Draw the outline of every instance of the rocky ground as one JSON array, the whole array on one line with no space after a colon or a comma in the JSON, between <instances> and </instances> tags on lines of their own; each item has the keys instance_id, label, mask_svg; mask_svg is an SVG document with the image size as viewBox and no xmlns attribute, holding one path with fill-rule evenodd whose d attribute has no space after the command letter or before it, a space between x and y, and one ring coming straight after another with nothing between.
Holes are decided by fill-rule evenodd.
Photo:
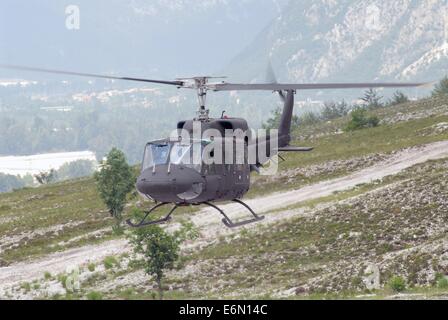
<instances>
[{"instance_id":1,"label":"rocky ground","mask_svg":"<svg viewBox=\"0 0 448 320\"><path fill-rule=\"evenodd\" d=\"M257 212L266 216L262 222L239 229L229 230L222 225L219 214L209 208L184 209L166 228L169 232L178 229L182 220L189 220L199 234L198 239L182 244L182 258L176 269L168 272L165 284L167 298L270 298L309 299L334 298L443 299L448 297L448 241L446 234L448 204L448 105L446 99L428 99L397 106L375 110L382 123L380 127L345 133L341 131L347 117L299 130L305 140L296 143L315 146L314 152L303 154L288 154L277 176L255 178L245 201ZM154 282L132 263L133 255L126 237L114 235L111 230L112 222L98 196L92 179L82 179L33 189L26 189L0 196L0 299L63 298L72 299L153 299ZM233 203L221 206L233 219L238 220L248 213L240 206ZM127 208L147 205L131 198Z\"/></svg>"},{"instance_id":2,"label":"rocky ground","mask_svg":"<svg viewBox=\"0 0 448 320\"><path fill-rule=\"evenodd\" d=\"M438 142L426 146L407 149L386 157L374 156L350 160L349 163L362 163L371 161L373 165L344 177L322 182L296 190L274 194L249 201L256 211L266 214L265 222L239 230L228 230L221 225L219 217L206 208L192 216L191 220L201 233L200 238L184 245L184 260L177 270L169 273L166 285L172 297L210 297L247 298L252 297L305 298L348 293L352 296L360 295L369 289L383 290L392 276L404 278L407 286L420 288L434 285L440 275L448 274L448 245L445 237L448 214L448 160L429 160L448 157L448 142ZM79 270L82 291L74 297L85 297L93 292L105 297L115 298L144 297L154 285L143 272L130 266L131 252L126 239L118 239L100 244L71 249L35 260L11 265L0 269L0 293L3 298L44 298L67 297L70 287L71 268ZM235 219L245 213L234 204L223 206ZM314 199L323 199L317 203L309 203ZM168 228L177 228L178 224L174 223Z\"/></svg>"}]
</instances>

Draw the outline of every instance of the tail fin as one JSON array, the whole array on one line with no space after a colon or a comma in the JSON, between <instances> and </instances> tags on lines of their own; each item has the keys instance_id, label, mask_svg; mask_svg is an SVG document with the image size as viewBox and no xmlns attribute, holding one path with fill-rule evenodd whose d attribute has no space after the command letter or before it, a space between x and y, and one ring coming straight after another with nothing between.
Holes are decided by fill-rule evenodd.
<instances>
[{"instance_id":1,"label":"tail fin","mask_svg":"<svg viewBox=\"0 0 448 320\"><path fill-rule=\"evenodd\" d=\"M291 133L290 135L292 116L293 116L294 98L295 92L292 90L286 90L286 97L283 92L279 92L281 97L284 102L284 105L279 125L278 134L278 147L284 147L288 146L291 140Z\"/></svg>"}]
</instances>

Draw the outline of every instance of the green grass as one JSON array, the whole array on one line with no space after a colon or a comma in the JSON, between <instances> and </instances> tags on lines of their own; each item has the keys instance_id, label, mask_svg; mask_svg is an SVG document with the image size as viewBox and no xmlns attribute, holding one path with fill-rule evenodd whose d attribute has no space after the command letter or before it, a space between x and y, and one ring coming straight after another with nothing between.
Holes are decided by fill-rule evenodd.
<instances>
[{"instance_id":1,"label":"green grass","mask_svg":"<svg viewBox=\"0 0 448 320\"><path fill-rule=\"evenodd\" d=\"M428 117L370 128L349 132L333 134L339 129L344 127L349 118L346 117L334 120L329 123L320 123L316 125L298 129L294 136L301 136L306 132L305 136L311 137L291 143L301 146L314 146L314 151L303 153L286 153L282 156L287 160L279 163L280 172L286 170L320 164L333 160L346 160L374 154L388 154L394 151L415 146L448 139L448 132L440 134L428 135L422 134L425 130L440 122L448 122L448 115L437 115ZM324 180L342 176L351 173L343 168L330 174L324 173L312 177L298 176L291 182L287 182L287 178L277 179L253 175L253 185L247 196L251 198L272 192L288 189L294 189ZM382 118L398 113L417 112L448 104L448 100L423 100L418 102L413 102L393 107L383 108L372 112Z\"/></svg>"},{"instance_id":2,"label":"green grass","mask_svg":"<svg viewBox=\"0 0 448 320\"><path fill-rule=\"evenodd\" d=\"M119 265L119 263L115 256L108 256L104 259L103 263L104 267L108 270L113 268L114 267Z\"/></svg>"},{"instance_id":3,"label":"green grass","mask_svg":"<svg viewBox=\"0 0 448 320\"><path fill-rule=\"evenodd\" d=\"M412 207L403 212L400 208L401 199L390 199L385 203L379 200L375 207L368 205L369 210L361 210L364 202L371 203L376 195L361 198L356 206L346 204L321 210L311 218L298 217L280 223L242 232L234 240L225 239L189 256L187 262L200 267L200 271L183 280L187 286L195 286L206 292L213 289L208 285L213 277L219 277L225 288L216 295L224 297L232 292L240 292L237 297L247 298L247 294L254 297L250 289L254 287L268 289L295 287L307 282L312 278L318 276L335 274L325 285L317 283L315 287L311 288L308 295L300 295L295 298L327 299L332 298L352 298L363 292L359 276L364 261L378 261L386 253L399 251L420 244L424 241L435 241L444 235L432 234L436 221L446 221L448 217L439 207L448 191L446 187L446 160L438 160L414 166L379 183L359 186L357 189L331 196L341 199L394 183L402 183L391 187L397 190L418 190L422 188L433 190L431 204L411 203ZM413 276L426 269L431 256L415 254L408 257L406 261L391 265L382 275L383 283L391 278L401 280L390 280L390 292L384 291L379 297L383 294L391 295L395 292L409 291L403 283L405 278L392 278L393 273L404 272L409 276L405 279L418 288L418 279ZM408 237L407 230L428 225L430 222L431 227L420 232L414 231ZM344 276L338 269L353 268L358 269ZM401 241L397 244L391 241L381 242L392 236L398 236ZM327 285L338 291L333 293L325 291ZM348 260L352 262L344 267ZM383 191L386 196L390 191ZM427 235L429 229L432 236ZM438 256L435 252L433 258Z\"/></svg>"},{"instance_id":4,"label":"green grass","mask_svg":"<svg viewBox=\"0 0 448 320\"><path fill-rule=\"evenodd\" d=\"M242 232L239 238L229 242L225 239L187 257L185 262L203 265L205 275L201 279L197 274L180 279L167 279L167 284L180 282L185 290L175 290L167 293L167 298L197 297L218 298L225 297L236 298L271 296L270 288L292 287L327 272L324 265L330 268L335 262L360 255L355 250L361 243L377 256L398 248L376 243L379 231L391 234L401 232L398 227L382 226L382 222L387 216L382 214L369 216L350 207L340 207L341 212L353 212L348 221L325 217L324 213L315 220L297 218L285 223L257 229L253 232ZM0 240L33 230L32 236L22 239L15 248L3 248L0 259L12 263L67 249L117 238L112 232L113 221L98 196L93 179L87 178L22 190L0 195ZM287 161L280 164L280 170L325 163L330 160L342 160L378 153L387 153L407 147L448 139L448 133L436 135L422 135L426 129L439 122L448 122L448 115L438 115L426 118L387 125L341 134L331 134L344 126L348 118L337 119L329 123L321 123L312 127L301 128L295 135L302 134L309 137L293 144L315 146L315 151L308 153L290 153L286 155ZM248 197L289 189L348 174L346 170L342 169L329 174L321 174L310 178L296 177L293 182L287 184L281 179L271 181L263 177L256 177ZM358 186L354 189L298 204L289 208L312 207L322 203L343 200L392 183L413 178L410 170L377 183ZM381 119L399 111L420 111L434 104L443 103L425 101L374 111ZM153 292L124 289L115 295L124 299L139 298L151 299ZM51 231L38 235L33 231L68 223L62 231ZM182 208L175 219L183 219L199 208ZM423 173L424 179L437 181L442 173L437 171ZM118 264L115 257L107 257L103 262L106 269L111 269ZM424 218L422 214L431 211L429 206L424 213L415 212L411 217L416 225ZM349 231L368 231L358 240L348 238ZM228 286L215 292L211 291L218 277ZM328 298L332 296L315 287L312 294ZM101 274L89 279L94 290L94 284L104 280ZM105 232L99 235L77 238L104 228ZM92 290L87 296L92 298L107 296ZM262 293L250 293L253 287L268 288ZM350 298L350 288L341 288L339 296L345 291ZM158 215L164 215L169 208L164 208ZM329 246L336 243L339 247L329 250ZM202 293L192 290L196 286L202 289ZM409 235L409 240L403 235L405 241L411 242L413 235ZM131 199L129 204L134 205L138 199ZM52 278L51 274L44 274L47 280ZM89 265L90 272L96 268ZM242 290L234 295L233 290ZM320 138L312 137L324 133Z\"/></svg>"},{"instance_id":5,"label":"green grass","mask_svg":"<svg viewBox=\"0 0 448 320\"><path fill-rule=\"evenodd\" d=\"M91 291L93 292L89 292L86 296L87 299L90 300L102 300L103 298L103 294L99 292L95 291Z\"/></svg>"}]
</instances>

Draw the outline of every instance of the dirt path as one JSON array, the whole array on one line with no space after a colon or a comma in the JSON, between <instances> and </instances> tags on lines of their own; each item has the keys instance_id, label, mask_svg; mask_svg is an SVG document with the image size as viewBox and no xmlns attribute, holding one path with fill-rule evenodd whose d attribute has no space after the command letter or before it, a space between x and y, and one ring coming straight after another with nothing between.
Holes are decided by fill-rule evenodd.
<instances>
[{"instance_id":1,"label":"dirt path","mask_svg":"<svg viewBox=\"0 0 448 320\"><path fill-rule=\"evenodd\" d=\"M448 141L443 141L404 150L396 154L389 159L374 166L356 172L347 176L322 182L296 190L277 193L246 201L257 213L266 213L271 210L284 208L297 203L330 195L335 192L351 189L357 185L370 182L399 172L416 164L432 160L448 157ZM96 261L100 261L109 255L115 255L129 250L126 240L114 240L97 245L87 246L52 254L34 261L15 264L4 268L0 268L0 297L3 289L24 281L29 281L42 276L47 271L53 274L64 272L70 267ZM221 223L221 216L211 208L205 208L191 218L196 226L200 228L202 236L197 242L188 246L195 246L212 243L216 239L217 235L235 232L224 227ZM310 213L305 210L288 210L276 214L268 215L262 224L268 224L286 218ZM228 204L221 206L233 219L247 214L238 204ZM176 228L179 224L173 223L167 228Z\"/></svg>"},{"instance_id":2,"label":"dirt path","mask_svg":"<svg viewBox=\"0 0 448 320\"><path fill-rule=\"evenodd\" d=\"M448 141L443 141L422 146L406 149L394 155L387 160L371 167L355 172L347 176L317 183L295 190L275 193L270 195L245 201L258 213L264 213L276 209L285 208L294 204L327 196L332 194L337 191L342 191L351 189L357 185L371 182L397 173L416 164L423 163L429 160L434 160L448 157ZM192 221L199 227L215 224L220 221L220 216L214 209L207 208L192 217ZM237 204L231 204L220 206L231 218L237 218L243 214L247 214L245 210ZM268 221L276 217L266 217Z\"/></svg>"}]
</instances>

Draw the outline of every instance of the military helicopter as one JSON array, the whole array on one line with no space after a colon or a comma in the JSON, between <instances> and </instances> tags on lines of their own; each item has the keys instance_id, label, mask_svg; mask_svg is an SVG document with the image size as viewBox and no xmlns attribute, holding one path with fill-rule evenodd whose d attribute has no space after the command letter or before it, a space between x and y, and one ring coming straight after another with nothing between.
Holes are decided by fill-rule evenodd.
<instances>
[{"instance_id":1,"label":"military helicopter","mask_svg":"<svg viewBox=\"0 0 448 320\"><path fill-rule=\"evenodd\" d=\"M290 133L295 94L299 90L366 88L416 87L427 85L427 83L355 83L281 84L273 80L269 83L230 83L207 76L177 79L173 81L103 75L9 65L0 65L1 68L75 76L150 83L174 86L180 89L196 89L199 106L196 117L190 120L178 121L176 129L176 136L149 142L145 146L140 175L136 183L136 189L144 197L156 203L139 222L135 223L130 219L126 221L130 227L139 227L168 222L176 209L183 206L198 205L207 205L217 210L222 216L222 221L228 228L235 228L262 220L265 216L259 216L245 203L240 199L249 191L251 171L260 172L264 164L277 156L281 152L311 152L313 147L298 147L290 145L291 137ZM235 91L259 91L257 90L276 92L283 102L283 108L278 129L278 134L274 137L269 134L256 137L252 135L246 120L241 118L228 117L223 114L217 118L212 118L206 106L206 97L208 92ZM245 207L253 217L235 223L215 202L233 201ZM164 218L156 220L146 220L156 209L169 204L174 206ZM212 159L219 154L225 158L230 151L233 160L240 156L240 161L221 162L204 162L205 155ZM243 132L243 135L229 137L225 134L227 130ZM206 131L213 131L214 135L202 136ZM221 147L226 143L231 146L229 150ZM249 162L248 154L256 154ZM200 132L199 137L194 137L195 130ZM184 138L182 133L186 133L190 137ZM243 146L239 150L238 145Z\"/></svg>"}]
</instances>

